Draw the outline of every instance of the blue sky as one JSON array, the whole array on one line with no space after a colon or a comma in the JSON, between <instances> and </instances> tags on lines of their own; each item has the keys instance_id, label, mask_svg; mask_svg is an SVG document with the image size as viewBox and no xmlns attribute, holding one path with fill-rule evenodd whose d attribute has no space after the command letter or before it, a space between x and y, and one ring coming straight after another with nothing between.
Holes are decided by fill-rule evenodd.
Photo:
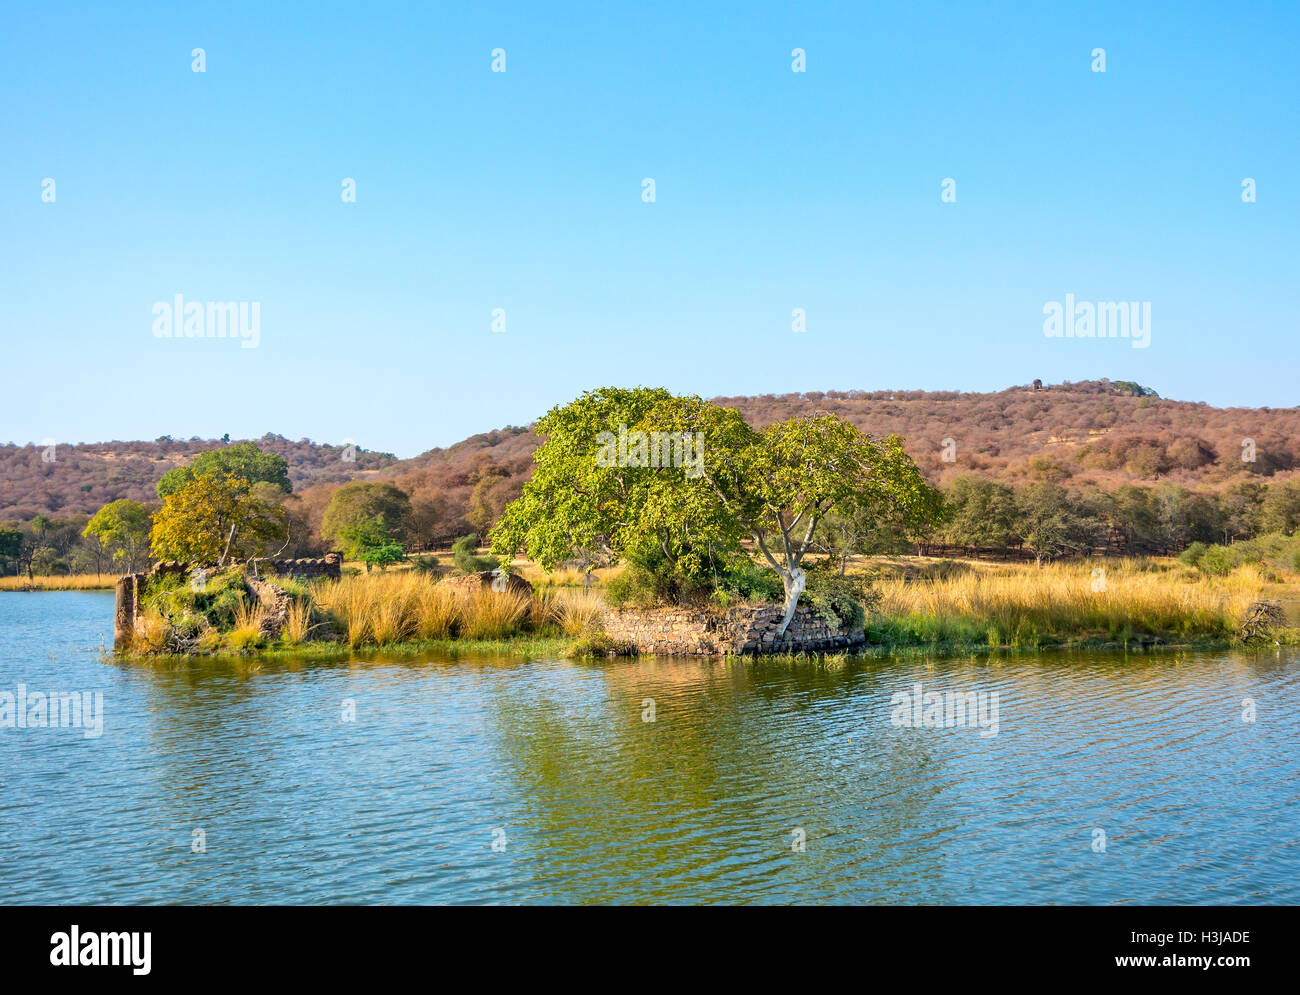
<instances>
[{"instance_id":1,"label":"blue sky","mask_svg":"<svg viewBox=\"0 0 1300 995\"><path fill-rule=\"evenodd\" d=\"M1031 380L1132 379L1177 398L1247 406L1296 405L1300 300L1297 182L1300 8L1296 3L876 4L590 4L223 4L25 5L10 8L0 43L0 278L6 364L0 442L280 434L412 454L505 424L523 424L591 386L646 383L706 396L835 389L997 389ZM1152 342L1045 338L1043 305L1071 293L1080 301L1151 301ZM179 294L191 301L259 301L260 345L154 336L152 307ZM792 309L806 310L807 333L791 332ZM1241 202L1244 177L1257 181L1257 203ZM943 179L956 180L956 203L940 202ZM342 178L356 180L356 203L341 201ZM807 72L791 72L793 48L805 49ZM191 72L193 48L205 49L206 72ZM1106 72L1092 72L1092 49L1105 48ZM491 72L494 48L506 50L506 72ZM41 201L43 178L55 179L55 202ZM505 309L506 332L491 331L494 308ZM645 177L655 179L655 203L642 202Z\"/></svg>"}]
</instances>

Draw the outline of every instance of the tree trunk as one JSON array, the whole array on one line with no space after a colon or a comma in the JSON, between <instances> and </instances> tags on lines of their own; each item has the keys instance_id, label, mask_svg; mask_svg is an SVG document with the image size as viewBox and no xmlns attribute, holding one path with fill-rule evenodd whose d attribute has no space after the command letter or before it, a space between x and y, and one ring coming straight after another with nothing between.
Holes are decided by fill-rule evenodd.
<instances>
[{"instance_id":1,"label":"tree trunk","mask_svg":"<svg viewBox=\"0 0 1300 995\"><path fill-rule=\"evenodd\" d=\"M782 570L781 575L786 597L784 618L777 632L777 638L783 637L791 621L796 610L799 598L806 585L806 575L800 568L796 567L788 572Z\"/></svg>"}]
</instances>

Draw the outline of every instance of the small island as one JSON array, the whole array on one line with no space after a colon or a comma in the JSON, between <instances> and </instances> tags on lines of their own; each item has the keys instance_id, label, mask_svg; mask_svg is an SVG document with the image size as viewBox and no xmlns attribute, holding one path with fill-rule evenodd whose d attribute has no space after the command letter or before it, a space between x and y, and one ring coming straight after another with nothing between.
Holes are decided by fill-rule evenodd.
<instances>
[{"instance_id":1,"label":"small island","mask_svg":"<svg viewBox=\"0 0 1300 995\"><path fill-rule=\"evenodd\" d=\"M838 415L814 412L753 429L735 409L658 389L605 388L554 409L540 420L532 477L496 518L483 544L467 534L443 554L408 549L409 496L390 482L354 481L334 490L319 531L337 550L316 558L281 558L296 526L282 499L289 489L284 460L247 442L212 451L163 476L148 535L154 567L118 579L114 645L119 656L139 658L272 654L328 655L438 647L529 655L822 655L1095 648L1209 647L1298 640L1280 603L1295 592L1268 564L1296 557L1291 537L1255 540L1259 550L1194 544L1180 558L1097 559L1076 555L1085 541L1049 486L1024 491L1017 510L1029 521L1032 544L1022 557L993 563L927 554L957 521L969 530L993 528L1011 505L1009 488L965 477L943 494L929 483L896 436L875 440ZM108 507L86 529L127 530L126 510Z\"/></svg>"}]
</instances>

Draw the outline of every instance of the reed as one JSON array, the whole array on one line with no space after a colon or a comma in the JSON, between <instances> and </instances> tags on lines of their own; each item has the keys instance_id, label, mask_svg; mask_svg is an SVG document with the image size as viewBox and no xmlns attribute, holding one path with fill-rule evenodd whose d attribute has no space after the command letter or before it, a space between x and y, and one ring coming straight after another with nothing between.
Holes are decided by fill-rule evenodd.
<instances>
[{"instance_id":1,"label":"reed","mask_svg":"<svg viewBox=\"0 0 1300 995\"><path fill-rule=\"evenodd\" d=\"M281 640L288 645L300 645L310 637L312 630L316 627L313 623L313 607L310 599L306 597L297 597L291 603L286 614L285 623L281 631Z\"/></svg>"},{"instance_id":2,"label":"reed","mask_svg":"<svg viewBox=\"0 0 1300 995\"><path fill-rule=\"evenodd\" d=\"M1258 571L1243 569L1217 581L1178 570L1153 570L1146 561L1105 561L1049 565L1043 568L968 572L922 579L887 578L876 582L882 598L876 624L886 631L881 633L901 642L986 642L992 645L1031 645L1043 641L1101 637L1123 641L1140 635L1222 639L1231 635L1249 604L1260 597L1264 582Z\"/></svg>"},{"instance_id":3,"label":"reed","mask_svg":"<svg viewBox=\"0 0 1300 995\"><path fill-rule=\"evenodd\" d=\"M427 574L407 571L344 577L338 581L320 583L313 588L317 603L341 624L350 645L387 645L416 639L430 641L460 637L468 639L501 639L527 630L540 631L544 626L534 621L534 614L545 616L545 608L534 613L534 599L515 593L483 589L464 596L441 586Z\"/></svg>"},{"instance_id":4,"label":"reed","mask_svg":"<svg viewBox=\"0 0 1300 995\"><path fill-rule=\"evenodd\" d=\"M525 621L529 618L533 599L514 592L496 592L488 588L480 588L463 600L460 633L462 637L474 640L492 640L510 637L523 631Z\"/></svg>"},{"instance_id":5,"label":"reed","mask_svg":"<svg viewBox=\"0 0 1300 995\"><path fill-rule=\"evenodd\" d=\"M113 589L117 578L115 574L78 574L74 575L61 575L35 576L30 579L25 575L0 577L0 591L57 590L86 590Z\"/></svg>"},{"instance_id":6,"label":"reed","mask_svg":"<svg viewBox=\"0 0 1300 995\"><path fill-rule=\"evenodd\" d=\"M232 649L241 651L258 647L263 642L262 625L265 618L265 611L260 603L241 598L235 605L233 614L234 618L233 625L226 635L226 640Z\"/></svg>"},{"instance_id":7,"label":"reed","mask_svg":"<svg viewBox=\"0 0 1300 995\"><path fill-rule=\"evenodd\" d=\"M575 591L565 590L557 593L553 600L550 617L563 633L567 636L575 638L601 631L605 602L603 596L597 591L583 590Z\"/></svg>"}]
</instances>

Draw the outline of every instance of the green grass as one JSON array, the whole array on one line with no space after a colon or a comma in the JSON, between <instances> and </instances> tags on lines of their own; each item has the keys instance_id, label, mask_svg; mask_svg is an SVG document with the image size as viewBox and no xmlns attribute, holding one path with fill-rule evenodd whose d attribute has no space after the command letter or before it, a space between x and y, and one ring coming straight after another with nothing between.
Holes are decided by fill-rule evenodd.
<instances>
[{"instance_id":1,"label":"green grass","mask_svg":"<svg viewBox=\"0 0 1300 995\"><path fill-rule=\"evenodd\" d=\"M225 661L236 660L333 660L364 659L372 657L414 656L435 653L456 657L460 655L510 656L524 658L548 657L558 659L566 654L573 643L572 639L528 635L507 639L447 639L393 643L384 645L364 644L353 647L344 642L306 642L292 647L273 643L250 653L219 651L201 656L191 655L143 654L124 652L115 654L112 659L128 662L163 663L199 660Z\"/></svg>"}]
</instances>

